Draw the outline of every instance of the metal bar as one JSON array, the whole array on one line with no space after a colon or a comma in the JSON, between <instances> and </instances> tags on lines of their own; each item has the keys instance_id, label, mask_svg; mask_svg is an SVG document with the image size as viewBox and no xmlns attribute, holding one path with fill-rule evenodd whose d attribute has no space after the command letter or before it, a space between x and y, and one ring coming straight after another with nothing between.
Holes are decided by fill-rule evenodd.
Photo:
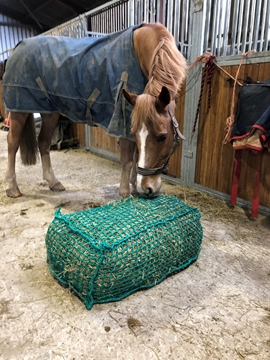
<instances>
[{"instance_id":1,"label":"metal bar","mask_svg":"<svg viewBox=\"0 0 270 360\"><path fill-rule=\"evenodd\" d=\"M109 11L110 17L110 23L111 31L114 32L115 32L115 28L114 13L113 9L112 7ZM108 24L105 24L104 22L104 27L106 28Z\"/></svg>"},{"instance_id":2,"label":"metal bar","mask_svg":"<svg viewBox=\"0 0 270 360\"><path fill-rule=\"evenodd\" d=\"M187 56L187 52L185 48L186 42L188 41L187 34L188 33L189 33L188 29L189 25L189 1L186 1L182 0L181 6L180 9L181 19L182 17L181 26L181 33L179 37L179 40L181 44L181 52Z\"/></svg>"},{"instance_id":3,"label":"metal bar","mask_svg":"<svg viewBox=\"0 0 270 360\"><path fill-rule=\"evenodd\" d=\"M250 22L250 26L248 40L249 45L248 47L249 52L252 48L252 46L255 50L253 42L254 27L255 17L256 1L253 0L251 5ZM256 44L254 45L256 46Z\"/></svg>"},{"instance_id":4,"label":"metal bar","mask_svg":"<svg viewBox=\"0 0 270 360\"><path fill-rule=\"evenodd\" d=\"M265 24L266 24L265 28L264 41L264 46L263 50L266 51L267 51L269 46L268 42L269 40L270 24L270 6L269 1L265 3L268 4L266 14L266 19Z\"/></svg>"},{"instance_id":5,"label":"metal bar","mask_svg":"<svg viewBox=\"0 0 270 360\"><path fill-rule=\"evenodd\" d=\"M163 3L163 14L162 25L163 23L166 27L167 25L166 17L167 9L167 0L164 0Z\"/></svg>"},{"instance_id":6,"label":"metal bar","mask_svg":"<svg viewBox=\"0 0 270 360\"><path fill-rule=\"evenodd\" d=\"M211 0L207 0L205 3L206 9L205 23L204 32L204 41L203 50L204 52L208 50L209 38L210 29L211 17Z\"/></svg>"},{"instance_id":7,"label":"metal bar","mask_svg":"<svg viewBox=\"0 0 270 360\"><path fill-rule=\"evenodd\" d=\"M236 52L236 46L237 28L239 12L239 0L235 0L233 3L234 8L233 13L232 28L231 45L232 49L231 54L235 54Z\"/></svg>"},{"instance_id":8,"label":"metal bar","mask_svg":"<svg viewBox=\"0 0 270 360\"><path fill-rule=\"evenodd\" d=\"M212 54L214 54L216 53L215 48L216 50L216 40L217 26L217 22L213 20L216 19L217 19L217 0L214 0L214 4L212 5L213 9L213 16L210 24L212 25L211 38L211 50Z\"/></svg>"},{"instance_id":9,"label":"metal bar","mask_svg":"<svg viewBox=\"0 0 270 360\"><path fill-rule=\"evenodd\" d=\"M168 32L172 32L172 26L173 10L173 0L168 0L167 4L168 4L167 22L167 29L170 31Z\"/></svg>"},{"instance_id":10,"label":"metal bar","mask_svg":"<svg viewBox=\"0 0 270 360\"><path fill-rule=\"evenodd\" d=\"M95 8L85 13L86 16L88 16L92 14L96 13L104 9L106 10L107 9L113 5L120 2L118 1L120 0L111 0L113 1L106 2L106 3ZM128 0L131 2L133 1L134 3L134 0Z\"/></svg>"},{"instance_id":11,"label":"metal bar","mask_svg":"<svg viewBox=\"0 0 270 360\"><path fill-rule=\"evenodd\" d=\"M188 46L187 58L190 62L192 58L192 54L193 40L194 39L193 32L193 21L194 23L193 16L193 12L194 6L192 2L190 2L189 5L190 5L189 10L189 17L190 21L189 22L189 27L187 23L187 28Z\"/></svg>"},{"instance_id":12,"label":"metal bar","mask_svg":"<svg viewBox=\"0 0 270 360\"><path fill-rule=\"evenodd\" d=\"M219 56L220 56L221 41L222 31L222 24L223 20L222 15L222 4L219 0L218 3L218 15L216 19L217 23L216 41L215 55L216 53L218 57Z\"/></svg>"},{"instance_id":13,"label":"metal bar","mask_svg":"<svg viewBox=\"0 0 270 360\"><path fill-rule=\"evenodd\" d=\"M180 36L180 26L181 24L181 29L183 28L184 20L184 18L182 17L180 17L180 8L182 1L180 0L175 2L174 17L174 25L173 32L174 38L177 44L178 40L179 42Z\"/></svg>"},{"instance_id":14,"label":"metal bar","mask_svg":"<svg viewBox=\"0 0 270 360\"><path fill-rule=\"evenodd\" d=\"M242 0L240 1L239 18L238 26L237 43L237 53L239 53L240 52L241 44L242 26L243 21L243 17L244 1L246 0Z\"/></svg>"},{"instance_id":15,"label":"metal bar","mask_svg":"<svg viewBox=\"0 0 270 360\"><path fill-rule=\"evenodd\" d=\"M223 40L222 55L227 55L228 49L229 28L229 24L231 9L231 0L227 0L226 4L225 17L224 23Z\"/></svg>"},{"instance_id":16,"label":"metal bar","mask_svg":"<svg viewBox=\"0 0 270 360\"><path fill-rule=\"evenodd\" d=\"M182 47L184 47L185 44L187 39L186 37L186 33L188 24L188 17L189 1L186 1L182 0L181 5L179 8L181 19L181 25L180 29L181 33L179 35L179 40L181 44L181 46ZM181 48L181 49L183 52L183 49Z\"/></svg>"},{"instance_id":17,"label":"metal bar","mask_svg":"<svg viewBox=\"0 0 270 360\"><path fill-rule=\"evenodd\" d=\"M148 22L148 14L149 4L148 0L143 0L142 13L142 21Z\"/></svg>"},{"instance_id":18,"label":"metal bar","mask_svg":"<svg viewBox=\"0 0 270 360\"><path fill-rule=\"evenodd\" d=\"M263 3L262 15L261 20L259 24L259 34L258 38L259 46L259 51L261 52L263 49L264 42L263 39L265 27L266 19L267 1L268 0L265 0Z\"/></svg>"},{"instance_id":19,"label":"metal bar","mask_svg":"<svg viewBox=\"0 0 270 360\"><path fill-rule=\"evenodd\" d=\"M155 0L151 0L151 5L150 18L150 22L154 23L155 21L156 23L156 13Z\"/></svg>"},{"instance_id":20,"label":"metal bar","mask_svg":"<svg viewBox=\"0 0 270 360\"><path fill-rule=\"evenodd\" d=\"M163 8L163 1L167 1L165 0L160 0L158 4L157 5L157 0L156 3L157 19L157 21L162 23L162 16L163 10L162 12Z\"/></svg>"},{"instance_id":21,"label":"metal bar","mask_svg":"<svg viewBox=\"0 0 270 360\"><path fill-rule=\"evenodd\" d=\"M116 19L117 17L116 24L116 28L117 30L115 31L118 31L120 27L119 28L120 20L120 9L119 4L116 8Z\"/></svg>"},{"instance_id":22,"label":"metal bar","mask_svg":"<svg viewBox=\"0 0 270 360\"><path fill-rule=\"evenodd\" d=\"M242 31L242 52L246 52L247 38L248 27L249 21L249 16L250 4L250 0L245 0L244 13L244 19Z\"/></svg>"},{"instance_id":23,"label":"metal bar","mask_svg":"<svg viewBox=\"0 0 270 360\"><path fill-rule=\"evenodd\" d=\"M196 154L197 148L197 133L192 137L192 129L196 113L196 106L194 106L194 102L198 101L201 85L201 70L201 65L198 64L189 72L186 83L189 85L186 88L184 114L184 127L183 132L187 140L182 143L181 175L181 179L187 184L194 182L196 161L196 156L190 157L191 154ZM196 3L192 1L191 4L191 15L193 18L193 26L191 30L192 36L192 44L189 61L193 62L196 58L196 57L202 53L204 30L204 24L206 8L203 3Z\"/></svg>"}]
</instances>

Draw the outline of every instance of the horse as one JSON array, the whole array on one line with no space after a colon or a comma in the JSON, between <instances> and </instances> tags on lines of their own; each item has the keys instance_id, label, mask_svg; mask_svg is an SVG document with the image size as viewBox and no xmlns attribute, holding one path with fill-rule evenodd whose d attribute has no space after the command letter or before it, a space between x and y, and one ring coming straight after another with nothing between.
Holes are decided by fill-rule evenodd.
<instances>
[{"instance_id":1,"label":"horse","mask_svg":"<svg viewBox=\"0 0 270 360\"><path fill-rule=\"evenodd\" d=\"M10 125L7 137L8 151L8 165L5 178L7 183L6 193L8 197L16 198L22 195L16 180L15 166L16 154L19 148L23 165L35 165L38 149L41 158L43 177L52 191L64 191L64 187L54 174L50 157L50 146L53 134L57 126L60 114L72 120L104 127L108 117L116 118L116 122L108 124L112 136L119 136L121 172L119 195L124 198L133 195L141 195L152 197L159 194L162 184L161 174L167 172L170 157L184 138L179 130L177 121L174 115L177 95L186 77L186 60L178 49L171 33L161 23L144 23L129 28L131 48L125 51L126 46L119 42L118 32L108 35L93 42L99 42L99 48L92 53L88 53L89 44L85 50L82 44L88 44L91 38L76 39L48 36L40 36L24 40L16 46L7 63L2 82L3 86L3 100L9 113ZM35 133L34 112L40 112L42 120L41 129L37 138ZM109 90L109 99L102 100L103 88L107 91L108 83L114 81L113 90ZM95 81L96 72L101 68L102 78ZM119 125L119 113L126 119L124 125ZM107 61L106 65L98 58L101 51ZM34 58L30 59L29 41L33 49ZM113 58L118 50L122 54L120 60ZM120 136L116 131L119 127L126 129ZM104 116L103 124L97 124L97 118ZM50 65L48 56L55 56L54 63ZM18 80L18 69L22 69L22 80ZM62 79L60 84L61 90L57 89L56 79ZM50 41L53 45L53 50L45 48ZM131 69L121 66L123 62L131 65ZM96 89L90 89L91 82L95 82ZM69 64L66 71L62 69L64 63ZM107 80L108 74L113 74L113 80ZM94 73L90 75L86 73L92 68ZM114 75L120 66L120 75ZM36 63L41 63L36 71ZM130 57L134 51L134 60ZM122 37L125 31L119 32ZM28 84L32 75L33 81ZM69 48L65 49L64 42Z\"/></svg>"}]
</instances>

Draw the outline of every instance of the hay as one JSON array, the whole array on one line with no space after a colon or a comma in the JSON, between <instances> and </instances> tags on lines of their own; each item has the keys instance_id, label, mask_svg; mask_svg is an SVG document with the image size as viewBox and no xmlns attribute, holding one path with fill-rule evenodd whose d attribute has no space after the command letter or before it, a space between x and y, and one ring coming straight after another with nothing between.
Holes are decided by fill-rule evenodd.
<instances>
[{"instance_id":1,"label":"hay","mask_svg":"<svg viewBox=\"0 0 270 360\"><path fill-rule=\"evenodd\" d=\"M201 214L198 209L188 206L177 197L161 195L153 199L133 198L113 202L100 207L65 215L61 214L60 209L56 211L54 220L49 226L46 237L47 261L51 272L61 284L69 286L81 299L89 310L96 303L101 303L120 300L137 290L151 287L159 283L169 275L185 268L197 259L200 251L202 238L202 227L200 223Z\"/></svg>"},{"instance_id":2,"label":"hay","mask_svg":"<svg viewBox=\"0 0 270 360\"><path fill-rule=\"evenodd\" d=\"M240 222L245 220L247 217L244 210L238 206L231 206L229 202L207 194L201 191L185 186L178 185L168 182L164 182L163 190L164 194L169 195L173 195L179 198L184 201L187 205L198 208L201 211L203 220L215 220L219 219L223 222L234 223L239 220Z\"/></svg>"}]
</instances>

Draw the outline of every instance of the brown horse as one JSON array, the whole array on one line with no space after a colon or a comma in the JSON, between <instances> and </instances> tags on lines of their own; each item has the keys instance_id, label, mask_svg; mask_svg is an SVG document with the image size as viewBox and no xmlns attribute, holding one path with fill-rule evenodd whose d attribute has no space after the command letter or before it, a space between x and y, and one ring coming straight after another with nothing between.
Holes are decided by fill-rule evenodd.
<instances>
[{"instance_id":1,"label":"brown horse","mask_svg":"<svg viewBox=\"0 0 270 360\"><path fill-rule=\"evenodd\" d=\"M120 139L120 156L122 171L119 194L124 198L137 193L151 197L159 193L161 186L161 174L166 172L170 157L180 142L180 137L184 138L178 129L178 124L173 114L175 107L175 98L186 76L186 61L177 48L173 37L164 26L158 23L154 24L148 24L144 23L134 31L133 39L135 52L142 72L148 81L142 95L137 95L124 89L123 93L127 101L134 106L132 114L131 132L135 141L122 137ZM39 148L43 172L43 179L47 181L50 189L54 191L66 190L53 173L49 151L53 133L57 126L59 118L59 113L49 113L40 111L42 119L42 124L38 139L36 139L34 119L32 114L24 112L19 109L8 109L10 113L10 129L7 137L8 149L8 168L6 174L6 179L8 186L6 192L8 197L20 197L21 193L17 184L15 170L15 161L17 150L20 149L23 164L28 165L35 164L37 151ZM133 188L130 193L130 182Z\"/></svg>"}]
</instances>

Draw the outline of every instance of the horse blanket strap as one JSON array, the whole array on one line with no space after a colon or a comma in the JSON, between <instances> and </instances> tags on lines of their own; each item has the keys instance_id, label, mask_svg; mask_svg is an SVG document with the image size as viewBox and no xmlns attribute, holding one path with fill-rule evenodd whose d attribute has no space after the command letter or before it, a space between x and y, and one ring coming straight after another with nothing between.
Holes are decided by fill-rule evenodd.
<instances>
[{"instance_id":1,"label":"horse blanket strap","mask_svg":"<svg viewBox=\"0 0 270 360\"><path fill-rule=\"evenodd\" d=\"M39 76L36 80L36 81L40 88L47 98L47 101L52 103L53 105L53 103L47 91L46 90L46 89L40 77ZM64 114L60 112L59 113L64 116Z\"/></svg>"},{"instance_id":2,"label":"horse blanket strap","mask_svg":"<svg viewBox=\"0 0 270 360\"><path fill-rule=\"evenodd\" d=\"M122 88L126 88L126 86L128 78L128 74L125 70L125 72L123 72L121 76L121 80L118 86L116 95L115 100L115 106L119 97L120 92Z\"/></svg>"},{"instance_id":3,"label":"horse blanket strap","mask_svg":"<svg viewBox=\"0 0 270 360\"><path fill-rule=\"evenodd\" d=\"M126 90L128 78L128 74L125 70L125 72L123 72L121 76L121 80L118 86L116 95L115 100L115 106L117 106L117 102L121 93L123 88L125 88ZM124 96L120 96L122 97L122 105L123 121L123 125L124 127L122 135L123 137L127 137L128 135L127 130L127 126L125 112L125 104L126 102Z\"/></svg>"},{"instance_id":4,"label":"horse blanket strap","mask_svg":"<svg viewBox=\"0 0 270 360\"><path fill-rule=\"evenodd\" d=\"M142 25L139 25L101 37L70 38L61 36L40 36L24 39L16 46L8 60L2 82L3 90L3 101L8 111L15 111L45 113L60 113L71 120L84 123L92 123L107 130L108 135L119 137L124 137L134 141L134 138L130 135L132 106L125 100L121 90L124 86L130 92L137 94L143 93L147 81L141 69L133 44L134 31ZM101 92L97 97L96 88Z\"/></svg>"},{"instance_id":5,"label":"horse blanket strap","mask_svg":"<svg viewBox=\"0 0 270 360\"><path fill-rule=\"evenodd\" d=\"M50 99L49 95L46 90L44 86L40 77L39 76L36 80L36 81L40 88L43 92L49 101L50 101Z\"/></svg>"},{"instance_id":6,"label":"horse blanket strap","mask_svg":"<svg viewBox=\"0 0 270 360\"><path fill-rule=\"evenodd\" d=\"M89 126L95 126L94 122L93 122L90 110L92 106L100 94L100 91L96 88L90 96L87 102L87 108L86 117L86 121Z\"/></svg>"},{"instance_id":7,"label":"horse blanket strap","mask_svg":"<svg viewBox=\"0 0 270 360\"><path fill-rule=\"evenodd\" d=\"M161 173L166 175L168 171L169 163L170 158L173 153L174 152L176 147L180 145L180 139L186 140L185 139L185 138L182 134L179 129L178 123L169 105L168 107L168 111L172 121L173 127L174 137L174 141L171 149L168 156L165 161L163 165L161 167L153 168L142 168L137 165L136 166L137 173L143 176L149 176L153 175L162 174Z\"/></svg>"}]
</instances>

